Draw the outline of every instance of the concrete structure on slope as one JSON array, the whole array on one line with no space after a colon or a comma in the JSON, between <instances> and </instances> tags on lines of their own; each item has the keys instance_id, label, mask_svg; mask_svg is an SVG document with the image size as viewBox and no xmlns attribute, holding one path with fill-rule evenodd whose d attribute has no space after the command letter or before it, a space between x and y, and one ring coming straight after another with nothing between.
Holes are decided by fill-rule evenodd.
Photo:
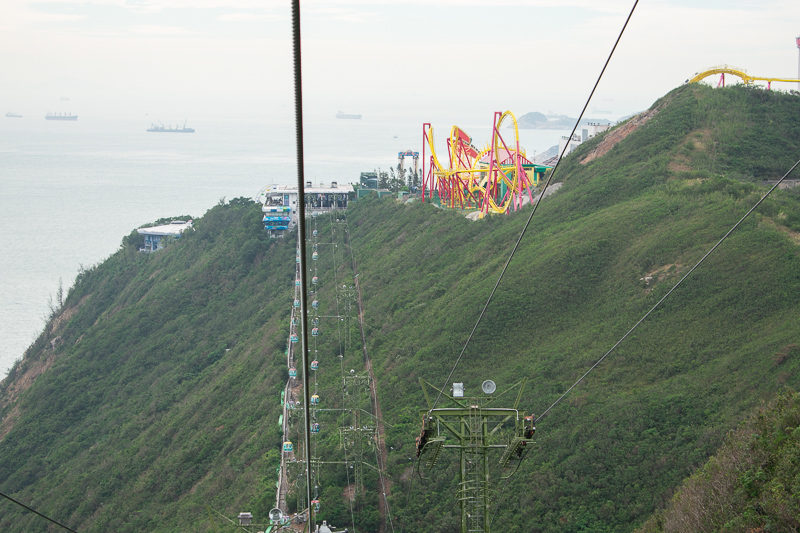
<instances>
[{"instance_id":1,"label":"concrete structure on slope","mask_svg":"<svg viewBox=\"0 0 800 533\"><path fill-rule=\"evenodd\" d=\"M297 187L273 185L265 188L260 195L259 200L262 204L263 220L266 229L272 232L273 236L278 236L293 227L297 223L298 205L298 191ZM351 196L347 188L340 188L337 182L332 181L329 186L314 186L309 180L304 189L306 212L313 215L338 209L345 209Z\"/></svg>"},{"instance_id":2,"label":"concrete structure on slope","mask_svg":"<svg viewBox=\"0 0 800 533\"><path fill-rule=\"evenodd\" d=\"M567 136L562 136L559 142L558 153L558 157L564 150L564 148L568 143L567 150L563 155L567 155L570 153L584 142L605 131L611 127L611 123L590 123L579 127L579 133L574 134L571 139Z\"/></svg>"},{"instance_id":3,"label":"concrete structure on slope","mask_svg":"<svg viewBox=\"0 0 800 533\"><path fill-rule=\"evenodd\" d=\"M144 236L144 243L140 251L147 252L154 252L164 247L167 238L179 238L182 232L192 227L193 220L183 221L177 220L164 225L148 227L138 228L137 232Z\"/></svg>"}]
</instances>

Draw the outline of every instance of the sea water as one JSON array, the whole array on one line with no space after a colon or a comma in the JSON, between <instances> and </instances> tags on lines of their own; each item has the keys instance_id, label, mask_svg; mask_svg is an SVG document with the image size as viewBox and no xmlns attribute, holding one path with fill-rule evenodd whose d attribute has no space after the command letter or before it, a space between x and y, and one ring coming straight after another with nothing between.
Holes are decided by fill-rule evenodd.
<instances>
[{"instance_id":1,"label":"sea water","mask_svg":"<svg viewBox=\"0 0 800 533\"><path fill-rule=\"evenodd\" d=\"M255 197L267 184L296 184L295 131L294 123L247 120L216 120L186 124L196 133L148 133L149 120L114 120L81 116L77 122L44 121L43 117L0 118L0 215L2 219L3 249L0 258L0 379L42 330L51 307L56 305L60 285L66 295L78 272L102 261L120 247L122 238L137 227L163 217L189 215L197 218L224 198ZM411 117L388 120L338 120L332 117L305 123L305 177L316 185L337 181L341 187L358 181L360 172L397 166L397 152L409 149L421 151L421 120ZM520 130L521 143L530 154L546 150L568 132L548 130ZM480 149L489 142L491 122L483 125L464 126ZM437 150L443 151L444 140L451 124L436 124ZM506 139L513 137L513 130L503 130Z\"/></svg>"}]
</instances>

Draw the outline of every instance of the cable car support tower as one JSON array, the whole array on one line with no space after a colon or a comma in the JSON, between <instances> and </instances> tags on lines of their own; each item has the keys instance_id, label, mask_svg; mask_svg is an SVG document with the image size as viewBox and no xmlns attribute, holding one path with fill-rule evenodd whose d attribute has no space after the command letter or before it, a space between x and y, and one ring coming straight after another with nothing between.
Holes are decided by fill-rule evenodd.
<instances>
[{"instance_id":1,"label":"cable car support tower","mask_svg":"<svg viewBox=\"0 0 800 533\"><path fill-rule=\"evenodd\" d=\"M463 383L454 383L450 396L424 380L420 382L429 408L421 411L422 427L416 442L417 459L416 466L417 472L423 479L435 467L443 450L453 450L459 453L460 472L457 496L461 510L461 533L488 533L490 529L490 471L497 470L501 479L507 479L515 473L534 443L535 421L533 415L526 415L518 408L526 381L524 378L497 395L495 383L489 379L482 383L483 397L465 398ZM431 389L446 400L446 406L440 407L428 396ZM516 390L516 396L511 407L499 407L500 399L509 399ZM493 469L489 456L493 451L500 455L498 462Z\"/></svg>"}]
</instances>

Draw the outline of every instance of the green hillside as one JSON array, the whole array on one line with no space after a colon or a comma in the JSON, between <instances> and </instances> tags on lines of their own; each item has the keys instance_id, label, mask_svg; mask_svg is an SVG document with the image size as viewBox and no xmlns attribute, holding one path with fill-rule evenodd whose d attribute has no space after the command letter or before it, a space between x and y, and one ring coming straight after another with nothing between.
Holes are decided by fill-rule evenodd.
<instances>
[{"instance_id":1,"label":"green hillside","mask_svg":"<svg viewBox=\"0 0 800 533\"><path fill-rule=\"evenodd\" d=\"M82 531L150 531L203 530L194 526L208 521L208 506L235 516L239 509L257 504L263 498L274 501L272 474L279 455L280 436L272 428L279 409L278 394L287 373L276 354L283 354L283 318L290 304L286 289L293 279L294 251L288 244L269 241L259 220L259 208L249 201L237 200L215 207L194 224L196 229L160 254L136 253L135 234L126 238L122 248L102 264L80 274L60 313L4 383L2 456L0 466L1 489ZM41 531L42 519L7 506L0 515L0 529L7 531ZM13 402L15 384L40 366L50 367Z\"/></svg>"},{"instance_id":2,"label":"green hillside","mask_svg":"<svg viewBox=\"0 0 800 533\"><path fill-rule=\"evenodd\" d=\"M800 393L780 395L777 400L728 434L722 447L703 467L682 485L666 509L650 519L640 531L644 533L693 531L698 532L729 531L797 531L800 527L800 473L798 469L800 456ZM792 350L795 357L800 355L800 347L793 345L788 351L781 353L779 357L788 356Z\"/></svg>"},{"instance_id":3,"label":"green hillside","mask_svg":"<svg viewBox=\"0 0 800 533\"><path fill-rule=\"evenodd\" d=\"M279 394L287 376L284 359L294 276L294 240L270 240L261 228L259 207L240 198L209 210L188 234L156 254L137 254L135 233L105 262L80 274L60 311L0 387L0 489L82 531L220 531L229 526L222 518L246 510L261 518L274 503L275 468L280 457ZM560 190L541 205L452 381L462 381L473 395L483 379L493 379L501 389L524 377L529 380L521 407L541 414L692 266L766 190L763 181L780 177L800 155L800 97L758 90L685 85L656 101L645 122L628 122L579 147L559 169ZM800 188L778 191L604 363L537 424L537 445L519 471L495 496L493 522L497 531L630 531L667 503L680 483L719 449L725 436L743 417L784 389L800 390L798 299L800 292ZM456 460L444 456L430 480L413 475L414 443L424 402L419 378L443 385L530 211L472 222L459 213L420 203L366 198L348 209L347 224L365 306L366 337L388 434L391 518L396 531L457 531ZM320 248L320 302L332 302L335 284L353 274L341 248ZM350 523L342 474L324 472L322 517L342 526ZM42 530L41 519L1 502L0 530ZM355 502L364 532L377 530L375 475L366 480L372 495ZM320 366L338 365L331 324L322 323ZM336 372L319 373L321 396L335 406L340 387ZM355 321L347 325L356 340L346 347L342 366L360 362ZM316 221L320 236L332 236L342 225L327 216ZM320 435L320 453L337 454L335 430Z\"/></svg>"}]
</instances>

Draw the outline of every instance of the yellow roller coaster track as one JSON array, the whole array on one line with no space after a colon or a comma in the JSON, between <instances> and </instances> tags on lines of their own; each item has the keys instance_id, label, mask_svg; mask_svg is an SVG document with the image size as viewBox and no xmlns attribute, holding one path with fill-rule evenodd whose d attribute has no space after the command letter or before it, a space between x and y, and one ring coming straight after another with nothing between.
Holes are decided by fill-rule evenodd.
<instances>
[{"instance_id":1,"label":"yellow roller coaster track","mask_svg":"<svg viewBox=\"0 0 800 533\"><path fill-rule=\"evenodd\" d=\"M756 81L765 81L769 83L774 82L800 82L800 79L796 79L772 77L751 76L741 69L724 65L711 68L705 71L699 73L689 80L689 83L695 83L700 81L709 76L720 74L730 74L741 78L743 82L748 85Z\"/></svg>"}]
</instances>

